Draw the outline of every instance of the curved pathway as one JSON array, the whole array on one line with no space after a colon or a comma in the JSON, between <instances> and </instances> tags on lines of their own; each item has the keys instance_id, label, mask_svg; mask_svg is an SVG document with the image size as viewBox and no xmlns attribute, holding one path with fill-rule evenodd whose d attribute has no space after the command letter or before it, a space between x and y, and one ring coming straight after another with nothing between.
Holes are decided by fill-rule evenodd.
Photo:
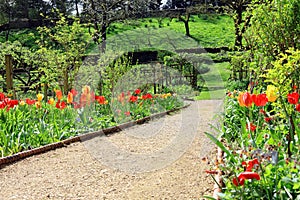
<instances>
[{"instance_id":1,"label":"curved pathway","mask_svg":"<svg viewBox=\"0 0 300 200\"><path fill-rule=\"evenodd\" d=\"M138 125L106 137L97 137L90 140L72 144L64 148L57 149L43 154L30 157L0 169L0 200L17 199L68 199L72 200L87 199L200 199L204 194L212 195L213 181L203 171L209 167L201 159L212 152L213 146L204 134L205 131L212 132L208 124L214 122L214 117L216 113L220 112L222 100L205 100L193 102L191 106L181 111L159 119L155 119L143 125Z\"/></svg>"}]
</instances>

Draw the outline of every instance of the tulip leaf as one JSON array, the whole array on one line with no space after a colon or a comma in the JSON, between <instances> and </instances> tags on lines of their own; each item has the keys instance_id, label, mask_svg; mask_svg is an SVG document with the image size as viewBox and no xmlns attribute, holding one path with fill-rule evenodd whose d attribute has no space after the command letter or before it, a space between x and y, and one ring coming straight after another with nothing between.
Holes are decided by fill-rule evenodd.
<instances>
[{"instance_id":1,"label":"tulip leaf","mask_svg":"<svg viewBox=\"0 0 300 200\"><path fill-rule=\"evenodd\" d=\"M234 157L225 147L218 139L211 134L207 132L205 132L206 136L210 139L211 139L213 143L214 143L222 150L228 155L233 162L237 162L236 161Z\"/></svg>"},{"instance_id":2,"label":"tulip leaf","mask_svg":"<svg viewBox=\"0 0 300 200\"><path fill-rule=\"evenodd\" d=\"M204 196L202 197L208 199L212 200L216 200L216 199L210 196Z\"/></svg>"}]
</instances>

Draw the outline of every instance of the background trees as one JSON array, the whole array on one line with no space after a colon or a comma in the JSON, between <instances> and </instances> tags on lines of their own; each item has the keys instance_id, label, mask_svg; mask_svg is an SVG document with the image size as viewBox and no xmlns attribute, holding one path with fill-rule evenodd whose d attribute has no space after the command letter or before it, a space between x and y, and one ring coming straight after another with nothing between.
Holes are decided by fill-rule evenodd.
<instances>
[{"instance_id":1,"label":"background trees","mask_svg":"<svg viewBox=\"0 0 300 200\"><path fill-rule=\"evenodd\" d=\"M100 44L101 42L101 51L105 51L106 45L107 34L107 30L111 23L116 21L123 20L127 18L133 18L145 16L143 15L148 12L150 6L157 5L152 3L150 4L151 0L129 0L125 1L121 0L84 0L84 8L83 12L85 16L85 19L92 23L94 27L95 31L93 37L94 41Z\"/></svg>"}]
</instances>

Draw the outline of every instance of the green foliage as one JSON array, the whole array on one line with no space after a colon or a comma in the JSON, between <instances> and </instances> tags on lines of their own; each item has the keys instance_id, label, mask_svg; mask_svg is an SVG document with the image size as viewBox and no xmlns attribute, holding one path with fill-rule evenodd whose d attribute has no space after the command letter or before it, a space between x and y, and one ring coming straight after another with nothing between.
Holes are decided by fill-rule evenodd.
<instances>
[{"instance_id":1,"label":"green foliage","mask_svg":"<svg viewBox=\"0 0 300 200\"><path fill-rule=\"evenodd\" d=\"M6 111L6 109L0 109L0 136L1 140L0 145L2 149L2 156L9 155L28 149L40 146L61 140L66 138L72 135L77 134L74 124L75 118L75 113L68 109L61 111L57 109L50 109L50 105L45 105L44 109L38 109L34 106L29 106L25 105L17 108Z\"/></svg>"},{"instance_id":2,"label":"green foliage","mask_svg":"<svg viewBox=\"0 0 300 200\"><path fill-rule=\"evenodd\" d=\"M131 61L127 54L121 56L116 58L112 63L101 69L103 69L101 72L102 76L102 80L101 81L103 82L104 90L106 89L108 90L103 92L105 93L112 93L112 92L116 85L118 81L120 81L123 75L132 68L134 67L132 66L131 65ZM100 65L102 64L100 61Z\"/></svg>"},{"instance_id":3,"label":"green foliage","mask_svg":"<svg viewBox=\"0 0 300 200\"><path fill-rule=\"evenodd\" d=\"M270 69L268 69L266 74L261 76L265 77L265 81L274 85L279 89L282 95L286 95L291 90L291 86L295 86L299 87L300 85L300 79L299 81L300 73L300 49L294 50L291 49L286 51L288 53L280 55L280 58L274 62L273 63L274 67Z\"/></svg>"},{"instance_id":4,"label":"green foliage","mask_svg":"<svg viewBox=\"0 0 300 200\"><path fill-rule=\"evenodd\" d=\"M300 47L299 43L300 35L300 26L299 22L300 14L300 2L297 0L275 0L268 4L254 4L253 16L251 20L251 25L247 32L245 37L247 42L247 46L251 48L250 53L251 51L252 59L251 68L255 73L257 79L263 74L265 74L267 69L273 68L272 62L276 60L281 53L285 54L290 48L299 49Z\"/></svg>"},{"instance_id":5,"label":"green foliage","mask_svg":"<svg viewBox=\"0 0 300 200\"><path fill-rule=\"evenodd\" d=\"M56 26L52 28L44 27L39 27L38 30L40 37L37 41L39 48L37 52L38 54L42 55L43 61L43 65L39 66L39 71L41 75L41 83L45 84L57 82L58 80L62 80L56 86L64 87L63 88L66 93L71 87L77 73L82 63L82 59L85 54L86 49L89 42L91 38L84 30L78 19L74 19L73 25L69 25L65 17L61 16L60 20L56 22Z\"/></svg>"}]
</instances>

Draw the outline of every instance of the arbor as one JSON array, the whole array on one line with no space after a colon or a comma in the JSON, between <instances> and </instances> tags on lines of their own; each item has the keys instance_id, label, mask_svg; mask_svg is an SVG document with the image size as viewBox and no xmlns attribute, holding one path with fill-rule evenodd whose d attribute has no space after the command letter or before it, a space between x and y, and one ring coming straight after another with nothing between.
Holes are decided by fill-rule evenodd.
<instances>
[{"instance_id":1,"label":"arbor","mask_svg":"<svg viewBox=\"0 0 300 200\"><path fill-rule=\"evenodd\" d=\"M83 11L86 20L87 20L93 24L95 31L93 38L96 43L101 44L101 51L104 52L106 47L107 30L111 23L116 21L123 20L127 18L132 18L144 16L149 10L150 0L126 0L128 1L120 0L84 0Z\"/></svg>"}]
</instances>

